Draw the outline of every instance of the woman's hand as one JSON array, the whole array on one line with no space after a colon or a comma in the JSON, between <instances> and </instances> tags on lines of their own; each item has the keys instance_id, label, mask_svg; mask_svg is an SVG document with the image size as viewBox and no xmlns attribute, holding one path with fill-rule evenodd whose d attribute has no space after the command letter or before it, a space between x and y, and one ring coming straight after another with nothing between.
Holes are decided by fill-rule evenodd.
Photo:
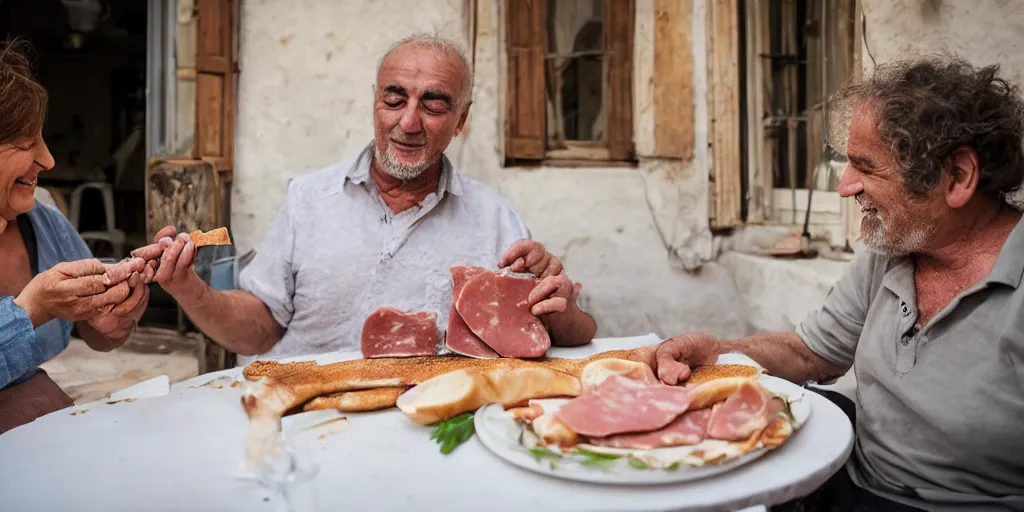
<instances>
[{"instance_id":1,"label":"woman's hand","mask_svg":"<svg viewBox=\"0 0 1024 512\"><path fill-rule=\"evenodd\" d=\"M90 318L128 298L131 288L126 281L131 274L125 275L119 280L104 276L108 267L96 259L62 262L45 271L38 274L30 281L16 298L14 302L25 310L32 322L34 327L38 327L55 318L59 318L69 321L78 321Z\"/></svg>"},{"instance_id":2,"label":"woman's hand","mask_svg":"<svg viewBox=\"0 0 1024 512\"><path fill-rule=\"evenodd\" d=\"M124 301L112 307L103 308L100 313L88 320L88 325L97 331L106 341L109 346L103 348L111 350L124 344L135 329L139 321L145 312L150 294L149 288L141 275L134 271L128 279L127 283L131 290L129 297ZM143 262L143 268L147 268Z\"/></svg>"}]
</instances>

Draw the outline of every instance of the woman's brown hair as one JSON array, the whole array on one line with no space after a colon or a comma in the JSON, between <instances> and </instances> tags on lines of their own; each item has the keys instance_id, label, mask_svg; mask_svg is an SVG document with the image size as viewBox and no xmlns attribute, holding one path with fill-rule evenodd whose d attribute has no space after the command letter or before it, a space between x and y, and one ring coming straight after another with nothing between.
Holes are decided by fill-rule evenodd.
<instances>
[{"instance_id":1,"label":"woman's brown hair","mask_svg":"<svg viewBox=\"0 0 1024 512\"><path fill-rule=\"evenodd\" d=\"M0 42L0 144L13 144L20 140L34 137L41 130L46 115L48 96L46 91L32 75L29 54L32 47L24 40L14 39Z\"/></svg>"}]
</instances>

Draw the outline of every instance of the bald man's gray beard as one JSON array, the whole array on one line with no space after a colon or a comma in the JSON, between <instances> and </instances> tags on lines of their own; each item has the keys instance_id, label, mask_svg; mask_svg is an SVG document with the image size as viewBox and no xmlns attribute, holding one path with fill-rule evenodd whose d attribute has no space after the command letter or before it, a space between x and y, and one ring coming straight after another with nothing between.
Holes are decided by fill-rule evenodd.
<instances>
[{"instance_id":1,"label":"bald man's gray beard","mask_svg":"<svg viewBox=\"0 0 1024 512\"><path fill-rule=\"evenodd\" d=\"M390 148L390 144L387 145L385 151L381 152L378 145L374 144L374 154L375 158L380 164L380 168L387 174L403 181L409 181L418 177L430 167L430 163L424 155L422 161L414 164L406 164L397 160L391 152Z\"/></svg>"}]
</instances>

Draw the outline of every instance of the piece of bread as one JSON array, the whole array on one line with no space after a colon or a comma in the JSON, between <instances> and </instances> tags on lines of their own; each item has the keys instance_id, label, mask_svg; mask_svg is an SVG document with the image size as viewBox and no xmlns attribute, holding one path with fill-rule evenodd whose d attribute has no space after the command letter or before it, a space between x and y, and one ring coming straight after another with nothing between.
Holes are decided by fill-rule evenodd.
<instances>
[{"instance_id":1,"label":"piece of bread","mask_svg":"<svg viewBox=\"0 0 1024 512\"><path fill-rule=\"evenodd\" d=\"M753 366L736 364L727 364L723 365L711 365L694 367L691 371L690 377L684 383L685 387L690 387L702 384L717 379L737 377L754 377L759 375L759 369Z\"/></svg>"},{"instance_id":2,"label":"piece of bread","mask_svg":"<svg viewBox=\"0 0 1024 512\"><path fill-rule=\"evenodd\" d=\"M689 409L694 410L706 408L725 400L743 385L748 382L759 388L761 387L756 377L724 377L707 382L693 387L690 391L691 398Z\"/></svg>"},{"instance_id":3,"label":"piece of bread","mask_svg":"<svg viewBox=\"0 0 1024 512\"><path fill-rule=\"evenodd\" d=\"M659 383L652 370L646 363L616 358L607 358L591 362L584 367L579 378L584 389L595 387L608 378L614 376L623 376L630 379L652 384Z\"/></svg>"},{"instance_id":4,"label":"piece of bread","mask_svg":"<svg viewBox=\"0 0 1024 512\"><path fill-rule=\"evenodd\" d=\"M582 438L563 423L557 419L554 414L545 414L533 420L532 427L535 434L547 445L556 445L563 448L574 446L582 442Z\"/></svg>"},{"instance_id":5,"label":"piece of bread","mask_svg":"<svg viewBox=\"0 0 1024 512\"><path fill-rule=\"evenodd\" d=\"M784 443L790 438L793 433L793 427L791 422L785 417L779 416L775 416L760 434L760 441L767 447L775 447Z\"/></svg>"},{"instance_id":6,"label":"piece of bread","mask_svg":"<svg viewBox=\"0 0 1024 512\"><path fill-rule=\"evenodd\" d=\"M303 406L303 411L334 409L343 412L363 412L387 409L395 406L397 399L407 389L401 386L394 388L383 388L335 393L315 398Z\"/></svg>"},{"instance_id":7,"label":"piece of bread","mask_svg":"<svg viewBox=\"0 0 1024 512\"><path fill-rule=\"evenodd\" d=\"M490 403L500 403L504 405L520 404L534 398L577 397L581 391L578 379L567 374L541 367L516 367L485 370L461 369L432 378L414 387L399 397L396 404L409 418L419 424L428 425L446 420L465 412L470 412Z\"/></svg>"},{"instance_id":8,"label":"piece of bread","mask_svg":"<svg viewBox=\"0 0 1024 512\"><path fill-rule=\"evenodd\" d=\"M222 245L231 245L232 243L226 227L220 227L207 232L203 232L198 230L189 233L190 238L196 247Z\"/></svg>"}]
</instances>

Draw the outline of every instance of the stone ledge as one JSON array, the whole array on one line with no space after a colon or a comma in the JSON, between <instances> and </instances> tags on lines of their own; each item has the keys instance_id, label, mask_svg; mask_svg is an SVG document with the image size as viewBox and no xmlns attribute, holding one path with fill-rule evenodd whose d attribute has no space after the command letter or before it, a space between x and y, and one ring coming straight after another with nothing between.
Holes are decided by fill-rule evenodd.
<instances>
[{"instance_id":1,"label":"stone ledge","mask_svg":"<svg viewBox=\"0 0 1024 512\"><path fill-rule=\"evenodd\" d=\"M847 263L820 258L808 259L781 259L736 252L726 252L717 260L727 268L732 276L746 311L748 324L753 331L781 331L792 330L806 315L820 306L829 290L841 277Z\"/></svg>"}]
</instances>

